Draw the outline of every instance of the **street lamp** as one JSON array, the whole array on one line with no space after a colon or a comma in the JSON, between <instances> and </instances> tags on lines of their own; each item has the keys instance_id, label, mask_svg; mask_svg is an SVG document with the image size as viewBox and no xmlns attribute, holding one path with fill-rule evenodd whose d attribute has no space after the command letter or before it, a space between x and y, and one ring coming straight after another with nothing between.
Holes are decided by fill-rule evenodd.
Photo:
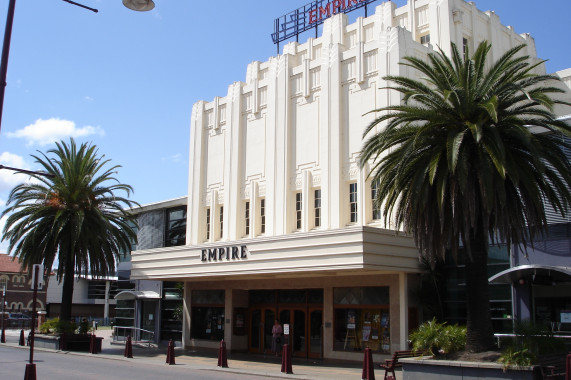
<instances>
[{"instance_id":1,"label":"street lamp","mask_svg":"<svg viewBox=\"0 0 571 380\"><path fill-rule=\"evenodd\" d=\"M153 9L155 5L153 1L151 0L123 0L123 5L132 10L139 11L149 11Z\"/></svg>"}]
</instances>

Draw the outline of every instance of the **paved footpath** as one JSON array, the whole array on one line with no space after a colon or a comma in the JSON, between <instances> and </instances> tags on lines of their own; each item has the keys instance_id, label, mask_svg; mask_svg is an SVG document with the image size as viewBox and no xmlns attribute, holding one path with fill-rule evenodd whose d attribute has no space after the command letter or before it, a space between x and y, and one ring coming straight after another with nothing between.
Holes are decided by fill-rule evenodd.
<instances>
[{"instance_id":1,"label":"paved footpath","mask_svg":"<svg viewBox=\"0 0 571 380\"><path fill-rule=\"evenodd\" d=\"M318 360L293 358L292 363L293 374L281 373L281 358L268 355L258 355L238 353L232 353L228 355L228 362L229 368L222 368L217 366L217 353L213 352L207 353L201 353L176 347L175 349L176 365L186 365L189 369L217 371L231 373L269 378L310 379L344 380L361 379L362 371L362 363L348 362L338 362L331 360ZM104 338L102 344L102 352L97 357L113 360L140 362L165 366L166 356L166 345L146 347L133 344L133 359L124 358L124 344L119 342L112 342L111 330L96 330L96 336ZM20 330L6 330L6 346L29 350L28 347L22 347L18 345ZM89 353L54 351L58 353L87 356L93 356ZM377 367L374 378L383 379L385 372ZM396 371L396 380L402 380L402 372ZM55 352L49 349L35 348L35 350Z\"/></svg>"}]
</instances>

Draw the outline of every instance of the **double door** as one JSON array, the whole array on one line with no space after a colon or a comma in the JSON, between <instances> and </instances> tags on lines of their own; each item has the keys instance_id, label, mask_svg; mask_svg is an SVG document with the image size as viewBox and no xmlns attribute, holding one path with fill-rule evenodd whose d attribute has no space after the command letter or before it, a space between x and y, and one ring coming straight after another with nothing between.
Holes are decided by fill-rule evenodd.
<instances>
[{"instance_id":1,"label":"double door","mask_svg":"<svg viewBox=\"0 0 571 380\"><path fill-rule=\"evenodd\" d=\"M322 336L323 312L322 308L296 307L286 307L255 307L250 309L250 352L267 353L271 352L272 336L272 329L276 317L282 326L289 325L289 336L284 335L284 343L288 343L294 356L303 357L310 357L317 358L322 357Z\"/></svg>"}]
</instances>

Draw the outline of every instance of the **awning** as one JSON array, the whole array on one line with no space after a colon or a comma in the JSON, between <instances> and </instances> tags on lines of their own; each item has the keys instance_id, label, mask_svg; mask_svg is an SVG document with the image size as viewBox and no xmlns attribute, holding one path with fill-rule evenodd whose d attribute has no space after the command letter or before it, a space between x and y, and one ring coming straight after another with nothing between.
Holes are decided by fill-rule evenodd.
<instances>
[{"instance_id":1,"label":"awning","mask_svg":"<svg viewBox=\"0 0 571 380\"><path fill-rule=\"evenodd\" d=\"M498 273L495 275L489 278L489 283L494 283L498 284L505 283L507 284L516 283L523 279L527 282L543 285L551 285L555 283L564 283L571 282L571 268L569 267L544 265L538 264L532 264L530 265L524 265L513 267Z\"/></svg>"},{"instance_id":2,"label":"awning","mask_svg":"<svg viewBox=\"0 0 571 380\"><path fill-rule=\"evenodd\" d=\"M149 299L161 299L160 295L156 292L152 291L142 291L128 290L124 290L113 297L117 300L126 300Z\"/></svg>"}]
</instances>

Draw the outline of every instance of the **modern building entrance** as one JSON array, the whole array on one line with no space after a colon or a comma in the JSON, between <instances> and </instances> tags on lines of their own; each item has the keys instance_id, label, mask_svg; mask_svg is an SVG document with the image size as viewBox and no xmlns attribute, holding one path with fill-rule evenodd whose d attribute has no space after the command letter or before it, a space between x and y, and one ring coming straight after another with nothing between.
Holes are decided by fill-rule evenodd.
<instances>
[{"instance_id":1,"label":"modern building entrance","mask_svg":"<svg viewBox=\"0 0 571 380\"><path fill-rule=\"evenodd\" d=\"M289 325L289 336L284 336L284 343L289 343L294 356L318 358L322 357L323 347L323 291L320 289L302 290L250 291L249 326L249 351L256 353L270 353L272 342L272 329L276 317L282 326Z\"/></svg>"}]
</instances>

